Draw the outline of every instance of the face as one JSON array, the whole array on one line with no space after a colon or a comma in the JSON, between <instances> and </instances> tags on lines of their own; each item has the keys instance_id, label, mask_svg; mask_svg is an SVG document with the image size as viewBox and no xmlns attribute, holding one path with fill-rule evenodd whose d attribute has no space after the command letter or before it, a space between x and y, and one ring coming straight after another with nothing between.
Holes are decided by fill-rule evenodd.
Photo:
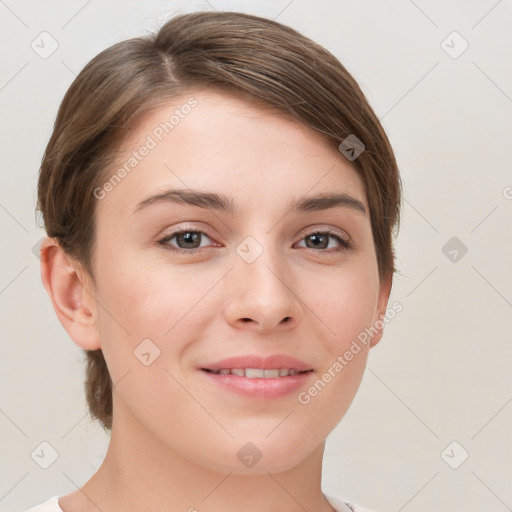
<instances>
[{"instance_id":1,"label":"face","mask_svg":"<svg viewBox=\"0 0 512 512\"><path fill-rule=\"evenodd\" d=\"M95 323L102 349L115 386L114 399L114 427L135 433L160 451L170 450L202 465L224 471L258 472L287 470L312 453L345 414L360 384L370 344L353 341L380 318L390 291L380 284L365 192L361 180L344 157L309 128L234 97L212 92L189 94L149 113L123 146L119 164L109 176L117 175L97 193L97 239L94 266ZM338 195L336 200L308 200L315 196ZM262 456L252 470L246 456Z\"/></svg>"}]
</instances>

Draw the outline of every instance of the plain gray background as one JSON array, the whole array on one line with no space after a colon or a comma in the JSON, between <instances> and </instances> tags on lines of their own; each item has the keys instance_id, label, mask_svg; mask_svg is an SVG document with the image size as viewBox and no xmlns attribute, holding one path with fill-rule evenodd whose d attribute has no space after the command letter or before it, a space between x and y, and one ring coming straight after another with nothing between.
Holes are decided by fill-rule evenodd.
<instances>
[{"instance_id":1,"label":"plain gray background","mask_svg":"<svg viewBox=\"0 0 512 512\"><path fill-rule=\"evenodd\" d=\"M235 10L270 17L301 31L333 52L356 78L381 120L395 150L403 178L405 203L397 246L399 273L395 278L390 304L398 300L404 308L386 328L384 338L372 352L362 385L349 412L328 439L324 464L323 491L381 511L512 511L512 272L512 202L511 143L512 139L511 0L484 0L308 1L303 0L182 2L174 1L30 1L0 0L1 55L0 100L2 110L0 216L2 231L0 286L2 373L0 404L1 454L0 511L21 510L81 486L99 466L109 439L87 416L84 399L82 355L58 322L39 277L39 261L33 249L45 233L36 227L34 212L38 168L60 101L74 77L92 57L111 44L155 30L171 15L198 10ZM46 441L59 453L54 463L45 470L30 457ZM59 44L49 57L31 48L43 39L46 51Z\"/></svg>"}]
</instances>

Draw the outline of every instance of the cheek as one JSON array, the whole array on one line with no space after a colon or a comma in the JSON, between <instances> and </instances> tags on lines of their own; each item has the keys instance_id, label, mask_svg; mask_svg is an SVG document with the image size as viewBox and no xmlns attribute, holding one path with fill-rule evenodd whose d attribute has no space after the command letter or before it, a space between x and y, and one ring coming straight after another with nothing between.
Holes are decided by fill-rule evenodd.
<instances>
[{"instance_id":1,"label":"cheek","mask_svg":"<svg viewBox=\"0 0 512 512\"><path fill-rule=\"evenodd\" d=\"M141 363L139 355L150 353L145 359L151 359L156 356L154 364L170 369L178 363L184 351L200 336L200 332L205 326L205 320L211 312L208 306L207 290L215 284L214 276L207 276L203 279L199 279L190 266L177 272L167 266L157 263L145 266L134 258L129 261L122 262L118 260L115 265L105 265L98 274L98 282L102 285L97 288L98 310L98 327L105 357L112 367L112 377L121 376L129 369L140 369Z\"/></svg>"},{"instance_id":2,"label":"cheek","mask_svg":"<svg viewBox=\"0 0 512 512\"><path fill-rule=\"evenodd\" d=\"M98 309L98 327L105 359L118 394L132 411L138 411L141 417L155 415L155 407L162 412L160 400L179 395L180 387L170 376L175 374L175 368L187 346L194 341L196 324L192 315L185 314L192 308L191 293L183 293L187 289L167 272L157 266L149 270L134 263L134 265L118 265L104 268L99 280L104 285L98 291L98 301L103 306Z\"/></svg>"},{"instance_id":3,"label":"cheek","mask_svg":"<svg viewBox=\"0 0 512 512\"><path fill-rule=\"evenodd\" d=\"M332 275L324 277L320 280L311 276L310 282L316 282L315 292L306 294L306 289L302 295L311 299L311 311L320 320L325 332L324 340L330 353L337 355L348 347L355 338L371 325L375 315L378 297L378 277L371 265L354 265L332 273Z\"/></svg>"},{"instance_id":4,"label":"cheek","mask_svg":"<svg viewBox=\"0 0 512 512\"><path fill-rule=\"evenodd\" d=\"M370 266L354 268L338 273L322 281L325 286L317 288L319 292L309 298L314 298L312 310L321 321L315 319L315 323L320 326L316 331L317 337L316 342L322 345L326 355L314 381L298 395L297 400L299 408L313 424L323 429L326 436L345 414L357 393L366 365L371 340L366 329L372 324L377 302L378 282Z\"/></svg>"},{"instance_id":5,"label":"cheek","mask_svg":"<svg viewBox=\"0 0 512 512\"><path fill-rule=\"evenodd\" d=\"M173 307L168 307L170 303L179 304L180 294L176 286L167 286L165 280L159 277L157 271L148 272L142 268L125 269L125 271L119 267L110 271L107 278L103 281L104 285L99 291L99 301L104 305L100 323L105 330L111 328L130 333L130 338L135 338L156 336L160 337L164 331L170 327L173 317Z\"/></svg>"}]
</instances>

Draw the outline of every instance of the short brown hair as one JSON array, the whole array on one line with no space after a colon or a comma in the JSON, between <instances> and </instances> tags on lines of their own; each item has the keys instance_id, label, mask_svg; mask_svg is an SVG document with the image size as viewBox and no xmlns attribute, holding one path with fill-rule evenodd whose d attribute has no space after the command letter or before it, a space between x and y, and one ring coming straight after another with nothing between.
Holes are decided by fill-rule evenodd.
<instances>
[{"instance_id":1,"label":"short brown hair","mask_svg":"<svg viewBox=\"0 0 512 512\"><path fill-rule=\"evenodd\" d=\"M357 83L341 63L327 50L291 28L265 18L234 12L198 12L177 16L165 23L156 34L124 41L107 48L91 60L75 79L64 96L41 165L38 187L38 204L48 236L55 238L67 254L77 260L93 279L95 235L95 190L105 179L115 160L116 150L144 113L195 88L203 86L217 88L256 99L278 112L291 116L320 133L336 148L350 135L363 142L365 149L352 163L363 181L370 211L371 224L380 278L392 280L395 271L393 243L394 229L398 231L402 189L399 173L391 145L378 119ZM90 414L108 430L112 427L112 382L101 350L86 351L87 364L85 387Z\"/></svg>"}]
</instances>

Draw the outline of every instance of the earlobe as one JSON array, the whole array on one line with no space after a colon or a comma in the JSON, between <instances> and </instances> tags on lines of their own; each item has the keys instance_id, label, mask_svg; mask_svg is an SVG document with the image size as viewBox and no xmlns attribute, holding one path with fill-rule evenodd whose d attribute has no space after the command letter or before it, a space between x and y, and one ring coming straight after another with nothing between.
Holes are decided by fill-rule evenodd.
<instances>
[{"instance_id":1,"label":"earlobe","mask_svg":"<svg viewBox=\"0 0 512 512\"><path fill-rule=\"evenodd\" d=\"M97 332L96 317L96 304L93 296L94 292L91 285L86 283L85 273L79 267L64 251L55 239L47 237L42 243L40 253L42 282L51 300L55 311L62 325L74 342L82 348L89 350L95 350L102 347Z\"/></svg>"},{"instance_id":2,"label":"earlobe","mask_svg":"<svg viewBox=\"0 0 512 512\"><path fill-rule=\"evenodd\" d=\"M373 335L370 343L370 347L374 347L381 339L383 335L384 327L385 323L384 318L386 314L387 306L391 290L392 282L392 277L390 277L385 280L381 282L377 306L377 317L374 323L375 328L377 329L377 333Z\"/></svg>"}]
</instances>

